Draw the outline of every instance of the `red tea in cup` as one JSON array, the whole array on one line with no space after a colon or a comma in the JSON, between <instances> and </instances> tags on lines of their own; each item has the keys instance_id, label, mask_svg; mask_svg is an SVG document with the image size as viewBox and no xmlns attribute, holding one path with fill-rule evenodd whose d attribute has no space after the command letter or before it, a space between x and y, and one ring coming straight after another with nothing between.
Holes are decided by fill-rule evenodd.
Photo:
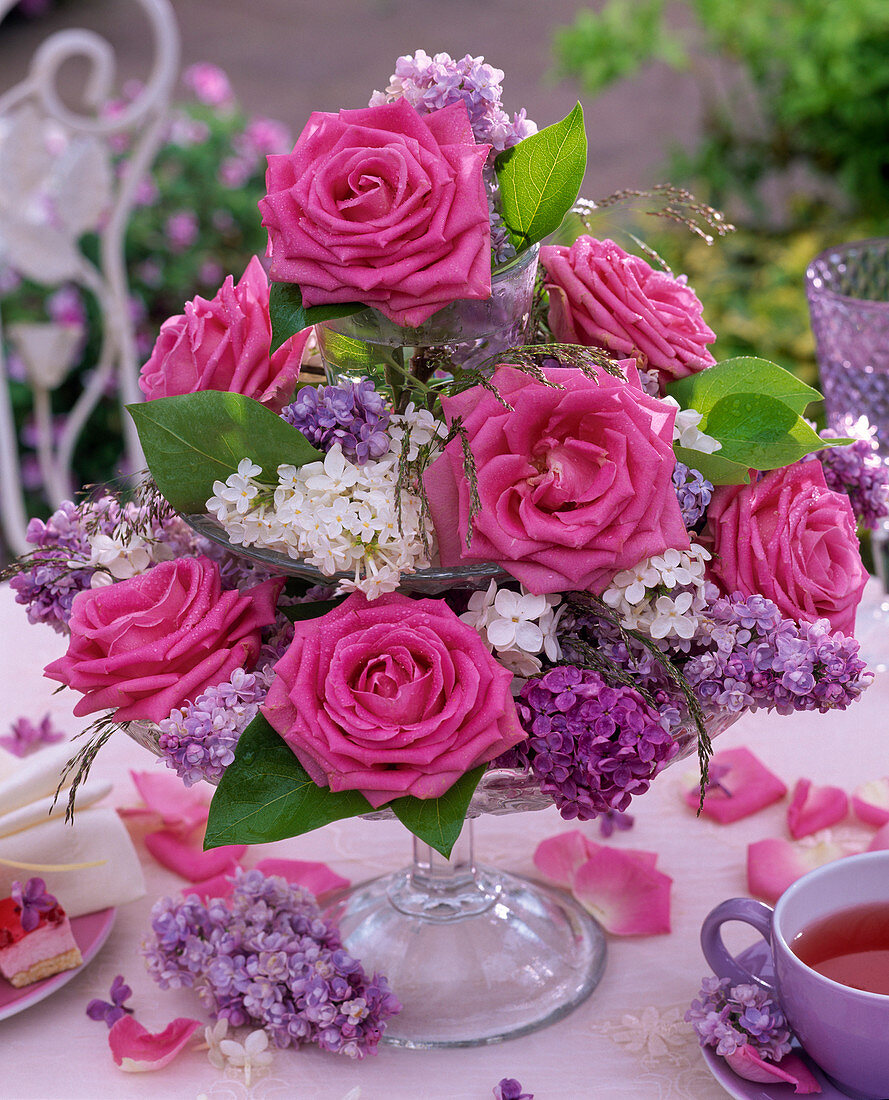
<instances>
[{"instance_id":1,"label":"red tea in cup","mask_svg":"<svg viewBox=\"0 0 889 1100\"><path fill-rule=\"evenodd\" d=\"M879 994L889 994L889 902L874 902L845 909L821 918L803 928L790 942L791 951L807 966L831 980L852 988Z\"/></svg>"}]
</instances>

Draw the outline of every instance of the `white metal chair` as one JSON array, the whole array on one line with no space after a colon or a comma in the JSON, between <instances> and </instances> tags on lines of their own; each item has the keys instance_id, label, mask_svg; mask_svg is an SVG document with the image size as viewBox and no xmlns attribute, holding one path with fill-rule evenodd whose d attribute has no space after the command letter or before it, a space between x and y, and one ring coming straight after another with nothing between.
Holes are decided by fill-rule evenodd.
<instances>
[{"instance_id":1,"label":"white metal chair","mask_svg":"<svg viewBox=\"0 0 889 1100\"><path fill-rule=\"evenodd\" d=\"M93 371L57 434L53 430L50 393L62 383L71 368L80 334L70 326L51 322L10 326L6 335L22 359L33 398L39 468L46 498L53 507L73 493L73 454L88 419L112 378L122 405L141 400L124 256L124 237L138 186L159 148L179 67L179 32L169 0L129 0L143 9L151 25L153 58L150 75L140 94L121 111L103 111L112 100L115 75L114 50L107 40L90 30L74 29L54 33L36 50L27 77L6 92L0 92L0 264L46 287L73 282L93 294L102 315L101 348ZM15 554L28 550L22 474L9 391L9 377L3 349L2 302L0 298L0 519L6 542ZM58 91L59 68L71 58L84 58L89 66L82 113L65 105ZM131 471L144 465L138 440L129 417L124 415L124 461ZM113 172L110 141L124 132L129 137L129 152L124 173ZM91 262L78 246L82 235L95 232L99 240L99 261ZM0 0L0 21L16 1Z\"/></svg>"}]
</instances>

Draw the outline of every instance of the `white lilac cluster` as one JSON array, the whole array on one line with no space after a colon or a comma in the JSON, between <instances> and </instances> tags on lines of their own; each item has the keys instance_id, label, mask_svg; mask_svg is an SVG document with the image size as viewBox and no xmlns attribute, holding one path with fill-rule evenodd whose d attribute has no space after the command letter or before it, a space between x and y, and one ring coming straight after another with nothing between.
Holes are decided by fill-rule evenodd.
<instances>
[{"instance_id":1,"label":"white lilac cluster","mask_svg":"<svg viewBox=\"0 0 889 1100\"><path fill-rule=\"evenodd\" d=\"M722 443L698 429L703 415L694 409L682 409L678 402L672 397L662 397L662 401L677 409L674 423L673 442L686 449L709 454L721 449Z\"/></svg>"},{"instance_id":2,"label":"white lilac cluster","mask_svg":"<svg viewBox=\"0 0 889 1100\"><path fill-rule=\"evenodd\" d=\"M699 614L707 609L715 597L716 591L705 579L706 562L712 557L705 548L693 543L689 550L668 549L661 555L644 559L633 568L617 573L602 595L603 601L620 614L622 626L638 630L657 640L687 642L696 634L699 624Z\"/></svg>"},{"instance_id":3,"label":"white lilac cluster","mask_svg":"<svg viewBox=\"0 0 889 1100\"><path fill-rule=\"evenodd\" d=\"M564 608L559 595L534 595L521 588L519 592L504 587L499 589L495 580L491 580L487 591L475 591L469 599L468 610L459 617L478 632L488 649L494 653L501 664L518 677L525 678L538 674L543 666L537 655L542 653L553 663L561 658L561 650L556 632Z\"/></svg>"},{"instance_id":4,"label":"white lilac cluster","mask_svg":"<svg viewBox=\"0 0 889 1100\"><path fill-rule=\"evenodd\" d=\"M107 586L117 581L127 579L145 572L153 565L175 557L175 549L166 543L144 538L132 531L125 531L119 528L109 533L98 531L87 536L90 554L90 567L94 569L90 582L92 588Z\"/></svg>"},{"instance_id":5,"label":"white lilac cluster","mask_svg":"<svg viewBox=\"0 0 889 1100\"><path fill-rule=\"evenodd\" d=\"M408 407L404 414L390 418L390 448L382 458L357 464L346 459L338 442L333 445L322 460L298 468L287 464L278 467L278 484L274 488L257 481L262 469L247 458L240 462L236 473L223 482L214 482L214 495L207 503L235 545L256 546L281 552L314 566L327 576L350 574L340 580L340 590L361 590L369 599L397 589L401 575L428 566L433 537L430 525L426 524L421 499L416 493L398 487L400 460L405 432L409 432L406 459L411 463L447 430L426 411Z\"/></svg>"}]
</instances>

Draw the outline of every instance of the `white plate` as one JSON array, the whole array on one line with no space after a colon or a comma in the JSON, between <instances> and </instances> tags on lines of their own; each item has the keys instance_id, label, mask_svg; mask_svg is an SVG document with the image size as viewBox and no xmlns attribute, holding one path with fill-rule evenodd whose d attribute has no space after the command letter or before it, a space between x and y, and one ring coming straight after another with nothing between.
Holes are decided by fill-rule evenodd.
<instances>
[{"instance_id":1,"label":"white plate","mask_svg":"<svg viewBox=\"0 0 889 1100\"><path fill-rule=\"evenodd\" d=\"M70 920L73 935L83 958L83 965L59 973L36 983L19 988L14 987L0 976L0 1020L10 1017L51 995L78 974L94 958L106 941L112 929L116 915L116 908L108 908L97 912L83 915Z\"/></svg>"}]
</instances>

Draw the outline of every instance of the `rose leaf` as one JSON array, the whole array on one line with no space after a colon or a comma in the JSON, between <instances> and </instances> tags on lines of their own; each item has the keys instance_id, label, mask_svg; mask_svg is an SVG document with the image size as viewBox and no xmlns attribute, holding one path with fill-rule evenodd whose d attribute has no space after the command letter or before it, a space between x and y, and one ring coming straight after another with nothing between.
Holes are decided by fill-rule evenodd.
<instances>
[{"instance_id":1,"label":"rose leaf","mask_svg":"<svg viewBox=\"0 0 889 1100\"><path fill-rule=\"evenodd\" d=\"M457 780L450 789L438 798L424 799L408 796L393 800L388 805L409 831L448 859L461 832L470 800L485 770L486 765L480 765Z\"/></svg>"},{"instance_id":2,"label":"rose leaf","mask_svg":"<svg viewBox=\"0 0 889 1100\"><path fill-rule=\"evenodd\" d=\"M349 315L368 308L358 302L331 303L318 305L306 308L303 304L300 287L296 284L272 282L270 286L269 308L272 332L270 354L274 354L289 338L306 328L317 323Z\"/></svg>"},{"instance_id":3,"label":"rose leaf","mask_svg":"<svg viewBox=\"0 0 889 1100\"><path fill-rule=\"evenodd\" d=\"M772 362L754 357L737 357L720 363L671 383L666 388L667 394L677 400L683 409L694 409L706 417L717 403L731 395L746 397L755 394L772 397L798 414L803 414L810 403L821 399L819 392L801 381L790 372Z\"/></svg>"},{"instance_id":4,"label":"rose leaf","mask_svg":"<svg viewBox=\"0 0 889 1100\"><path fill-rule=\"evenodd\" d=\"M236 471L239 462L247 457L262 467L261 481L275 485L277 468L281 463L299 466L323 457L298 430L256 401L240 394L209 390L163 398L126 406L136 426L149 468L161 492L170 504L178 511L203 513L216 480L223 481Z\"/></svg>"},{"instance_id":5,"label":"rose leaf","mask_svg":"<svg viewBox=\"0 0 889 1100\"><path fill-rule=\"evenodd\" d=\"M762 393L730 393L716 401L701 422L701 429L721 442L720 457L759 470L769 470L788 466L807 454L823 449L828 441L822 440L807 422L782 400Z\"/></svg>"},{"instance_id":6,"label":"rose leaf","mask_svg":"<svg viewBox=\"0 0 889 1100\"><path fill-rule=\"evenodd\" d=\"M714 485L745 484L750 482L749 468L742 463L732 461L724 457L721 452L710 454L674 445L674 452L677 460L694 469Z\"/></svg>"},{"instance_id":7,"label":"rose leaf","mask_svg":"<svg viewBox=\"0 0 889 1100\"><path fill-rule=\"evenodd\" d=\"M212 801L204 841L204 849L226 845L265 843L300 835L337 820L372 812L372 807L358 791L335 792L315 784L302 767L294 753L260 713L244 731L237 744L234 760L225 771Z\"/></svg>"},{"instance_id":8,"label":"rose leaf","mask_svg":"<svg viewBox=\"0 0 889 1100\"><path fill-rule=\"evenodd\" d=\"M577 198L586 168L587 146L582 106L578 103L566 118L534 134L499 155L494 164L500 190L500 212L512 242L520 253L557 229Z\"/></svg>"}]
</instances>

